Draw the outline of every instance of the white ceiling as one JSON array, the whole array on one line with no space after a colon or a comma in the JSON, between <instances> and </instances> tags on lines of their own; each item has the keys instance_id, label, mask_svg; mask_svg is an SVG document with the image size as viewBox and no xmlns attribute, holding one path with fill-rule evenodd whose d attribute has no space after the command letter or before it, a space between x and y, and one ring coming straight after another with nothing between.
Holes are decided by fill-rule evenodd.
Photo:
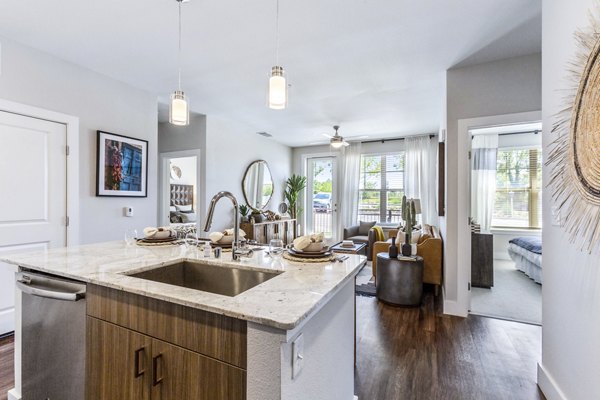
<instances>
[{"instance_id":1,"label":"white ceiling","mask_svg":"<svg viewBox=\"0 0 600 400\"><path fill-rule=\"evenodd\" d=\"M396 137L410 134L437 132L443 115L444 71L452 67L541 52L541 0L306 0L300 1L280 0L280 62L287 70L290 85L288 110L277 111L266 108L266 85L270 68L274 63L275 0L192 0L183 5L183 88L190 97L193 111L233 119L248 126L248 133L263 131L271 133L277 141L294 146L322 140L321 133L331 133L333 124L341 124L340 134L347 136L368 135L372 138ZM173 0L33 0L0 2L0 35L39 49L156 94L164 103L176 86L177 2Z\"/></svg>"}]
</instances>

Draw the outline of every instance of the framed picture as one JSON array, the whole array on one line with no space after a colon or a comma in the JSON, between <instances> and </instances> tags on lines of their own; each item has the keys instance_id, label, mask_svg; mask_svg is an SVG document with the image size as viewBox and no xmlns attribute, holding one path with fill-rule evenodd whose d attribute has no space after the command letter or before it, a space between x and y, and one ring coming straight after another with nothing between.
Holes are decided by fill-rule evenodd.
<instances>
[{"instance_id":1,"label":"framed picture","mask_svg":"<svg viewBox=\"0 0 600 400\"><path fill-rule=\"evenodd\" d=\"M147 197L148 146L147 141L97 130L97 185L96 196L129 197Z\"/></svg>"}]
</instances>

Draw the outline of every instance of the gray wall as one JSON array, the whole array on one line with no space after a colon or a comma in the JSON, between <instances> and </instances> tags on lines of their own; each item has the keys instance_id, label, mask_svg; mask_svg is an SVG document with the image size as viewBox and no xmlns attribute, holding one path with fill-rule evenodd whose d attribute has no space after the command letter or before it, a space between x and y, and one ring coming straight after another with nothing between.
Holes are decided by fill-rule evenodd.
<instances>
[{"instance_id":1,"label":"gray wall","mask_svg":"<svg viewBox=\"0 0 600 400\"><path fill-rule=\"evenodd\" d=\"M59 59L46 53L0 38L2 46L2 66L0 78L0 98L78 117L80 124L79 140L80 192L80 242L85 243L121 239L126 230L155 224L157 203L156 182L153 178L157 170L157 105L155 96L105 76ZM96 129L148 140L148 198L117 198L95 197L96 173ZM134 206L134 218L123 217L124 206Z\"/></svg>"},{"instance_id":2,"label":"gray wall","mask_svg":"<svg viewBox=\"0 0 600 400\"><path fill-rule=\"evenodd\" d=\"M458 173L458 121L464 119L541 110L541 53L525 56L448 70L446 78L447 85L446 116L446 216L440 223L444 240L445 261L444 278L445 301L457 301L457 252L459 248L458 237Z\"/></svg>"},{"instance_id":3,"label":"gray wall","mask_svg":"<svg viewBox=\"0 0 600 400\"><path fill-rule=\"evenodd\" d=\"M600 265L598 254L589 255L579 251L567 241L565 232L559 227L552 226L552 214L551 192L545 188L543 196L543 238L544 250L543 315L542 366L538 381L549 399L600 399L600 387L597 382L600 369L600 348L597 341L600 336L600 318L598 312L600 308ZM568 62L572 60L577 48L573 35L576 29L586 27L588 22L587 10L596 10L597 3L591 0L574 1L564 0L543 1L543 130L544 155L547 159L549 145L555 136L550 132L557 113L566 106L563 100L564 90L572 86L567 73ZM549 171L546 167L543 178L548 181Z\"/></svg>"},{"instance_id":4,"label":"gray wall","mask_svg":"<svg viewBox=\"0 0 600 400\"><path fill-rule=\"evenodd\" d=\"M260 159L267 161L273 176L274 192L272 199L266 208L276 211L278 204L282 202L285 182L291 174L292 156L292 151L290 147L277 143L273 139L260 136L246 126L242 124L216 116L207 116L206 171L206 191L205 204L208 205L213 195L220 191L225 190L231 191L236 197L240 204L245 203L242 190L242 180L247 167L251 162ZM231 204L226 198L218 203L213 222L212 231L225 229L233 226Z\"/></svg>"}]
</instances>

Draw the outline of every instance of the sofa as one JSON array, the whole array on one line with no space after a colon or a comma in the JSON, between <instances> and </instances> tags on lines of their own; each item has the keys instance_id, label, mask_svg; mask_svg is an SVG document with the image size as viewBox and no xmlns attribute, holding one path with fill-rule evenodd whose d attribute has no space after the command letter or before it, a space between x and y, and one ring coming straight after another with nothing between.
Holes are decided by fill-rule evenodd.
<instances>
[{"instance_id":1,"label":"sofa","mask_svg":"<svg viewBox=\"0 0 600 400\"><path fill-rule=\"evenodd\" d=\"M368 261L372 261L372 253L373 245L376 240L375 230L374 232L373 226L375 226L376 222L366 222L360 221L358 225L349 227L344 229L343 236L343 240L351 240L356 243L363 243L367 245L365 249L365 253Z\"/></svg>"},{"instance_id":2,"label":"sofa","mask_svg":"<svg viewBox=\"0 0 600 400\"><path fill-rule=\"evenodd\" d=\"M443 250L443 242L438 229L436 227L424 224L422 229L422 233L417 244L417 254L423 258L424 266L423 279L423 283L426 283L435 285L435 295L439 295L439 289L442 283L442 274L443 266L442 262ZM376 241L371 248L372 270L373 276L376 277L377 259L376 255L381 252L388 252L392 238L385 241ZM390 238L397 236L397 230L392 230L389 234Z\"/></svg>"}]
</instances>

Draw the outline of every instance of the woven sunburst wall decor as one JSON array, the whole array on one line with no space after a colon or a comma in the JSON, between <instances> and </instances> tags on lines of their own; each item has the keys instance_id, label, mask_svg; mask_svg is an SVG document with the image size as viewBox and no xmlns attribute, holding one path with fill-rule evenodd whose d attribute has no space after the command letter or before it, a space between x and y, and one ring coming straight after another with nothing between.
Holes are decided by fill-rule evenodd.
<instances>
[{"instance_id":1,"label":"woven sunburst wall decor","mask_svg":"<svg viewBox=\"0 0 600 400\"><path fill-rule=\"evenodd\" d=\"M564 227L572 243L576 243L582 251L597 252L600 248L600 18L598 14L600 8L596 7L595 14L590 14L590 25L583 30L576 32L575 36L578 46L576 56L569 66L568 75L572 78L573 84L565 98L566 108L560 112L552 131L559 136L551 145L547 163L551 170L550 187L554 201L560 211L561 223Z\"/></svg>"}]
</instances>

